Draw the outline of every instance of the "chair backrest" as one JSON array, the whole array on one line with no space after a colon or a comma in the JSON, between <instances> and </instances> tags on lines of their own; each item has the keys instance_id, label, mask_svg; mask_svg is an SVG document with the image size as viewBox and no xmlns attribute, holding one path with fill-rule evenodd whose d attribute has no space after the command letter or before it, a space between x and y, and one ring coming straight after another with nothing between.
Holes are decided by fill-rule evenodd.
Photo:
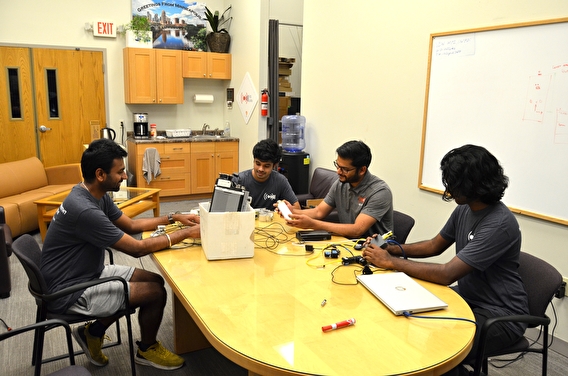
<instances>
[{"instance_id":1,"label":"chair backrest","mask_svg":"<svg viewBox=\"0 0 568 376\"><path fill-rule=\"evenodd\" d=\"M336 171L335 171L319 167L314 170L310 184L310 189L309 187L310 194L312 194L314 198L325 198L328 192L332 185L338 178Z\"/></svg>"},{"instance_id":2,"label":"chair backrest","mask_svg":"<svg viewBox=\"0 0 568 376\"><path fill-rule=\"evenodd\" d=\"M394 229L393 231L396 238L395 238L398 243L403 244L405 243L408 236L416 221L410 216L399 211L393 210L393 225Z\"/></svg>"},{"instance_id":3,"label":"chair backrest","mask_svg":"<svg viewBox=\"0 0 568 376\"><path fill-rule=\"evenodd\" d=\"M528 297L529 309L529 313L534 316L544 316L548 305L552 299L555 293L562 284L562 275L551 265L539 258L524 252L520 252L520 264L518 271L523 281Z\"/></svg>"},{"instance_id":4,"label":"chair backrest","mask_svg":"<svg viewBox=\"0 0 568 376\"><path fill-rule=\"evenodd\" d=\"M15 240L12 245L12 250L22 265L29 279L29 286L30 292L38 294L44 294L48 293L47 285L40 271L41 249L36 240L30 234L24 234Z\"/></svg>"}]
</instances>

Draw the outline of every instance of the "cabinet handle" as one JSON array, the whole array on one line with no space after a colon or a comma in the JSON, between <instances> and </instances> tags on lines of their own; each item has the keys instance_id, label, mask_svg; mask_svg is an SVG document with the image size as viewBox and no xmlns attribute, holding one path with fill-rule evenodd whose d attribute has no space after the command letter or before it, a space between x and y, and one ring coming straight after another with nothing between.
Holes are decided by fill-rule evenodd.
<instances>
[{"instance_id":1,"label":"cabinet handle","mask_svg":"<svg viewBox=\"0 0 568 376\"><path fill-rule=\"evenodd\" d=\"M152 102L156 102L156 100L154 99L152 99Z\"/></svg>"},{"instance_id":2,"label":"cabinet handle","mask_svg":"<svg viewBox=\"0 0 568 376\"><path fill-rule=\"evenodd\" d=\"M203 77L206 77L206 74L203 74Z\"/></svg>"},{"instance_id":3,"label":"cabinet handle","mask_svg":"<svg viewBox=\"0 0 568 376\"><path fill-rule=\"evenodd\" d=\"M183 147L179 147L177 148L173 148L173 150L179 150L183 151Z\"/></svg>"},{"instance_id":4,"label":"cabinet handle","mask_svg":"<svg viewBox=\"0 0 568 376\"><path fill-rule=\"evenodd\" d=\"M159 179L162 180L169 180L172 178L168 176L166 177L164 177L160 176Z\"/></svg>"},{"instance_id":5,"label":"cabinet handle","mask_svg":"<svg viewBox=\"0 0 568 376\"><path fill-rule=\"evenodd\" d=\"M166 155L165 156L161 156L161 159L170 159L170 156Z\"/></svg>"}]
</instances>

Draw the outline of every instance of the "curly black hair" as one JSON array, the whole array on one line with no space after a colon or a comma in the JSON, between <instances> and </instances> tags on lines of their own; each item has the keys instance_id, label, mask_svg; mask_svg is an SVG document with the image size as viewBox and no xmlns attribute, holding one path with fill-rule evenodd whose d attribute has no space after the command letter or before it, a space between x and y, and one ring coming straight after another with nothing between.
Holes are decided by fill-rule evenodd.
<instances>
[{"instance_id":1,"label":"curly black hair","mask_svg":"<svg viewBox=\"0 0 568 376\"><path fill-rule=\"evenodd\" d=\"M445 190L442 198L446 201L449 201L456 197L461 196L470 199L478 199L483 203L491 205L501 200L508 185L509 179L504 175L504 171L496 157L484 148L479 146L468 144L450 151L442 158L440 166L442 173L442 180Z\"/></svg>"},{"instance_id":2,"label":"curly black hair","mask_svg":"<svg viewBox=\"0 0 568 376\"><path fill-rule=\"evenodd\" d=\"M254 147L253 150L253 157L263 162L271 162L275 164L280 162L281 158L281 150L277 142L271 139L260 140Z\"/></svg>"}]
</instances>

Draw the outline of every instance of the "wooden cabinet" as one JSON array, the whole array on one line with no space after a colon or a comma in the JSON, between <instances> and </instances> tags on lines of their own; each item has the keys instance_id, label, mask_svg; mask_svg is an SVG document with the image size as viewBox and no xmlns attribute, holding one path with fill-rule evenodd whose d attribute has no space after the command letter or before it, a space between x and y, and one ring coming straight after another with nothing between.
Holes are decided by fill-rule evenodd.
<instances>
[{"instance_id":1,"label":"wooden cabinet","mask_svg":"<svg viewBox=\"0 0 568 376\"><path fill-rule=\"evenodd\" d=\"M182 51L183 67L183 78L190 78L223 79L231 79L232 60L230 54L222 53L201 52L191 51Z\"/></svg>"},{"instance_id":2,"label":"wooden cabinet","mask_svg":"<svg viewBox=\"0 0 568 376\"><path fill-rule=\"evenodd\" d=\"M134 48L125 48L123 51L124 67L125 103L130 104L183 104L182 51L178 50Z\"/></svg>"},{"instance_id":3,"label":"wooden cabinet","mask_svg":"<svg viewBox=\"0 0 568 376\"><path fill-rule=\"evenodd\" d=\"M238 171L238 141L232 141L230 142L206 142L192 143L191 162L191 169L193 173L191 181L191 190L192 194L205 193L209 193L213 192L214 184L220 173L231 174Z\"/></svg>"},{"instance_id":4,"label":"wooden cabinet","mask_svg":"<svg viewBox=\"0 0 568 376\"><path fill-rule=\"evenodd\" d=\"M137 144L128 140L128 170L135 176L136 186L140 188L161 188L160 197L186 195L191 194L190 187L190 182L191 174L190 163L191 143L149 143ZM148 184L144 177L142 169L143 163L143 158L147 148L154 148L158 151L161 161L160 169L162 173L156 177Z\"/></svg>"},{"instance_id":5,"label":"wooden cabinet","mask_svg":"<svg viewBox=\"0 0 568 376\"><path fill-rule=\"evenodd\" d=\"M238 141L198 142L151 142L137 143L129 138L128 143L128 171L133 174L136 186L140 188L161 188L160 197L183 196L194 194L212 193L215 182L220 173L231 174L238 171ZM158 151L161 161L161 174L156 177L148 184L144 177L142 169L144 154L147 148L154 148Z\"/></svg>"}]
</instances>

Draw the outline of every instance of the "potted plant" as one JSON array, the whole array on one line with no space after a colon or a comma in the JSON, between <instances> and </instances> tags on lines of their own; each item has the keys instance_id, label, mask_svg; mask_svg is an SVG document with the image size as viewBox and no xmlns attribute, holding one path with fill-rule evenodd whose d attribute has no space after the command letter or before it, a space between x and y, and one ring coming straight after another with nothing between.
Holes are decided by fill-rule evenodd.
<instances>
[{"instance_id":1,"label":"potted plant","mask_svg":"<svg viewBox=\"0 0 568 376\"><path fill-rule=\"evenodd\" d=\"M152 31L150 22L148 18L143 16L135 15L130 22L130 23L125 26L125 30L131 34L135 44L138 43L151 47L152 35Z\"/></svg>"},{"instance_id":2,"label":"potted plant","mask_svg":"<svg viewBox=\"0 0 568 376\"><path fill-rule=\"evenodd\" d=\"M230 13L233 6L229 6L219 17L219 11L212 12L205 6L205 15L212 31L206 37L206 41L210 51L215 52L227 53L229 51L230 41L230 36L228 30L232 20Z\"/></svg>"}]
</instances>

